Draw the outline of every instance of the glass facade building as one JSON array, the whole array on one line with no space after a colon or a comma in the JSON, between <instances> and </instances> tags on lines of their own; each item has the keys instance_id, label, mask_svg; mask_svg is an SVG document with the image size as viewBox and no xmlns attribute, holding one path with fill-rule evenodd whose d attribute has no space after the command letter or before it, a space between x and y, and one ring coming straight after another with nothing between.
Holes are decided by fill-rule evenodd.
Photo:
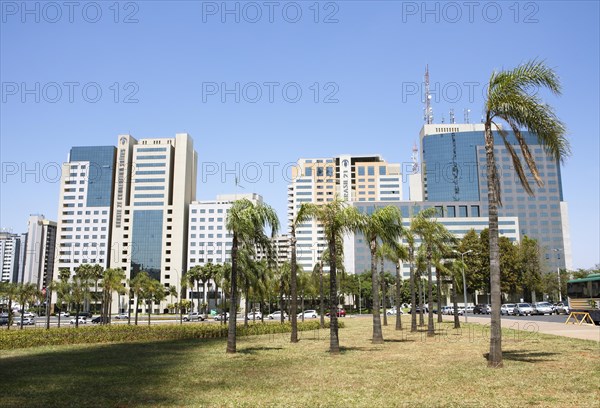
<instances>
[{"instance_id":1,"label":"glass facade building","mask_svg":"<svg viewBox=\"0 0 600 408\"><path fill-rule=\"evenodd\" d=\"M112 201L112 197L114 180L114 169L116 157L116 149L112 146L95 146L91 147L73 147L70 152L70 162L89 162L89 169L87 173L87 199L86 203L88 207L109 207Z\"/></svg>"},{"instance_id":2,"label":"glass facade building","mask_svg":"<svg viewBox=\"0 0 600 408\"><path fill-rule=\"evenodd\" d=\"M133 278L141 271L145 271L153 278L160 281L161 277L162 236L163 230L163 210L134 210L133 215L131 263L131 278Z\"/></svg>"}]
</instances>

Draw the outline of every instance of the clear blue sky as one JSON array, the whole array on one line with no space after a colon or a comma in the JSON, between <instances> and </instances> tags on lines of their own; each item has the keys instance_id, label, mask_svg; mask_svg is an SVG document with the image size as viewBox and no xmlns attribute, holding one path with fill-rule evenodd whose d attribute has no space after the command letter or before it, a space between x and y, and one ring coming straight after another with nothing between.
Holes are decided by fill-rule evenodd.
<instances>
[{"instance_id":1,"label":"clear blue sky","mask_svg":"<svg viewBox=\"0 0 600 408\"><path fill-rule=\"evenodd\" d=\"M542 58L559 73L565 90L561 98L548 98L568 127L574 153L563 168L564 197L568 201L575 267L590 267L599 262L599 71L599 2L520 2L479 3L472 9L463 2L430 2L424 11L422 2L378 1L319 2L317 16L314 2L275 2L272 11L263 3L226 2L233 14L222 15L222 2L164 1L121 2L117 16L113 1L101 3L101 16L92 4L83 1L71 10L63 3L27 2L31 14L23 14L23 2L2 2L0 61L2 89L0 158L2 165L0 226L23 232L29 213L41 213L56 220L59 186L55 172L73 145L114 145L120 133L130 133L135 137L171 137L178 132L190 132L199 155L200 169L223 164L229 170L240 162L244 191L261 193L285 221L287 179L280 169L300 157L380 153L391 162L407 162L423 122L422 103L413 88L422 82L425 65L429 65L434 92L435 119L449 118L448 111L454 107L458 122L463 120L463 109L471 109L471 121L480 121L483 85L494 69L510 68L531 58ZM234 175L199 175L198 199L212 199L216 194L235 192ZM240 83L240 103L234 102L235 95L221 94L223 82L230 90ZM255 183L256 169L252 162L260 164L263 176ZM269 166L265 162L279 162L270 181ZM303 92L296 104L291 102L298 86ZM270 82L278 83L270 103ZM93 103L97 87L103 94ZM260 84L260 99L252 83ZM320 89L316 103L314 82ZM219 84L216 96L211 83ZM30 175L21 168L34 169ZM121 89L116 96L114 83ZM281 91L287 83L285 98Z\"/></svg>"}]
</instances>

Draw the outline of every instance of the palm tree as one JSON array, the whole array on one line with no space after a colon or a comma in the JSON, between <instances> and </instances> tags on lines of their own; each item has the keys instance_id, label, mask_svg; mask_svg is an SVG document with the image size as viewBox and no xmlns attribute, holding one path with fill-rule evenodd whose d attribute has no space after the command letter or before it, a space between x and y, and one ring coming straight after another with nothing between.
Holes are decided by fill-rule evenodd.
<instances>
[{"instance_id":1,"label":"palm tree","mask_svg":"<svg viewBox=\"0 0 600 408\"><path fill-rule=\"evenodd\" d=\"M123 281L125 280L125 273L122 269L110 268L105 270L102 276L102 284L103 288L102 295L103 304L102 311L102 324L107 324L111 315L112 301L112 295L115 290L120 293L124 293Z\"/></svg>"},{"instance_id":2,"label":"palm tree","mask_svg":"<svg viewBox=\"0 0 600 408\"><path fill-rule=\"evenodd\" d=\"M100 264L96 264L90 267L90 276L92 280L94 280L95 285L94 286L94 297L93 295L94 303L94 312L98 311L98 301L100 297L98 293L98 283L103 277L104 269Z\"/></svg>"},{"instance_id":3,"label":"palm tree","mask_svg":"<svg viewBox=\"0 0 600 408\"><path fill-rule=\"evenodd\" d=\"M307 218L306 206L302 204L292 221L290 228L290 240L291 262L290 290L291 292L290 312L291 330L291 342L294 343L298 342L297 327L297 258L296 248L297 242L296 235L296 231L299 225L307 221L308 217Z\"/></svg>"},{"instance_id":4,"label":"palm tree","mask_svg":"<svg viewBox=\"0 0 600 408\"><path fill-rule=\"evenodd\" d=\"M400 316L401 304L401 288L402 284L401 271L401 261L408 259L408 252L407 248L401 245L397 245L394 247L385 244L381 246L383 258L384 257L395 264L396 272L396 305L396 323L395 330L402 330L401 315ZM403 231L402 235L405 236L405 232ZM416 319L415 321L415 327L416 325Z\"/></svg>"},{"instance_id":5,"label":"palm tree","mask_svg":"<svg viewBox=\"0 0 600 408\"><path fill-rule=\"evenodd\" d=\"M177 299L178 297L178 292L176 287L174 286L169 286L167 290L167 293L169 297L170 295L171 304L173 304L173 297L174 295ZM169 313L171 313L170 311Z\"/></svg>"},{"instance_id":6,"label":"palm tree","mask_svg":"<svg viewBox=\"0 0 600 408\"><path fill-rule=\"evenodd\" d=\"M330 354L339 354L338 320L337 317L337 283L336 271L337 271L338 240L346 233L357 230L362 217L355 207L350 206L336 196L332 201L319 205L310 203L306 204L305 209L308 217L316 219L318 223L323 225L324 232L328 245L329 252L330 280Z\"/></svg>"},{"instance_id":7,"label":"palm tree","mask_svg":"<svg viewBox=\"0 0 600 408\"><path fill-rule=\"evenodd\" d=\"M186 274L192 290L192 294L191 298L192 304L192 312L193 310L193 302L194 296L193 292L194 284L196 285L196 298L198 299L197 308L197 312L200 313L200 309L199 288L199 283L201 279L202 275L202 266L196 265L189 270Z\"/></svg>"},{"instance_id":8,"label":"palm tree","mask_svg":"<svg viewBox=\"0 0 600 408\"><path fill-rule=\"evenodd\" d=\"M163 301L166 296L166 292L164 287L162 283L155 279L151 278L144 281L143 297L145 298L146 302L148 318L148 325L151 326L151 317L153 302L159 303Z\"/></svg>"},{"instance_id":9,"label":"palm tree","mask_svg":"<svg viewBox=\"0 0 600 408\"><path fill-rule=\"evenodd\" d=\"M39 291L36 285L32 283L27 283L23 284L17 284L17 298L21 306L21 310L20 329L23 329L24 320L25 306L27 304L31 305L35 298L39 295Z\"/></svg>"},{"instance_id":10,"label":"palm tree","mask_svg":"<svg viewBox=\"0 0 600 408\"><path fill-rule=\"evenodd\" d=\"M236 321L237 293L238 253L240 245L254 248L256 246L260 247L267 253L269 258L272 258L271 241L264 231L265 227L270 226L271 230L271 238L274 237L279 227L279 221L276 212L269 206L260 202L255 204L245 198L234 202L229 211L226 222L226 228L232 234L231 265L231 276L230 283L231 287L230 306L230 317L228 330L227 353L236 353Z\"/></svg>"},{"instance_id":11,"label":"palm tree","mask_svg":"<svg viewBox=\"0 0 600 408\"><path fill-rule=\"evenodd\" d=\"M414 228L415 230L414 217L409 228L405 228L403 232L403 238L407 245L407 256L410 267L409 283L411 295L411 332L417 332L417 320L416 311L417 297L415 270L415 237Z\"/></svg>"},{"instance_id":12,"label":"palm tree","mask_svg":"<svg viewBox=\"0 0 600 408\"><path fill-rule=\"evenodd\" d=\"M508 123L520 148L520 152L537 186L543 185L533 157L521 129L529 131L545 149L547 153L558 162L563 162L570 153L570 148L566 135L566 128L556 115L553 108L542 101L538 94L528 94L528 88L545 88L555 95L560 95L561 91L560 81L556 73L543 62L534 60L520 65L514 69L492 73L487 90L484 116L489 218L490 278L492 312L491 317L490 350L488 361L488 367L502 367L501 328L501 310L500 262L498 236L498 207L502 205L500 186L494 153L494 127L502 139L506 148L512 157L512 163L524 189L530 196L534 193L523 167L520 157L508 138L508 133L500 128L496 121L501 120Z\"/></svg>"},{"instance_id":13,"label":"palm tree","mask_svg":"<svg viewBox=\"0 0 600 408\"><path fill-rule=\"evenodd\" d=\"M415 233L421 237L422 242L419 249L423 254L426 260L428 277L428 329L427 336L435 336L433 317L432 268L434 261L438 255L447 251L447 244L452 241L453 235L447 230L445 226L437 221L434 217L438 211L432 207L420 212L415 219ZM441 283L438 271L437 273L437 285L439 289ZM438 313L440 310L439 305L440 301L438 290Z\"/></svg>"},{"instance_id":14,"label":"palm tree","mask_svg":"<svg viewBox=\"0 0 600 408\"><path fill-rule=\"evenodd\" d=\"M361 218L357 229L362 232L369 246L371 254L372 298L373 296L373 337L372 342L375 344L380 344L384 342L381 324L378 277L376 267L378 246L380 245L379 241L393 248L399 245L397 242L401 235L403 229L401 221L401 213L398 207L394 206L388 206L376 209L371 215L365 214L361 214Z\"/></svg>"},{"instance_id":15,"label":"palm tree","mask_svg":"<svg viewBox=\"0 0 600 408\"><path fill-rule=\"evenodd\" d=\"M17 299L18 295L19 288L16 283L8 282L2 282L2 292L1 296L7 299L8 303L8 319L7 330L9 330L13 322L13 310L12 303L14 299Z\"/></svg>"},{"instance_id":16,"label":"palm tree","mask_svg":"<svg viewBox=\"0 0 600 408\"><path fill-rule=\"evenodd\" d=\"M148 285L150 278L147 272L143 271L139 271L134 278L129 281L129 286L133 295L135 298L135 325L138 325L138 319L139 303L140 297L143 297L146 289Z\"/></svg>"}]
</instances>

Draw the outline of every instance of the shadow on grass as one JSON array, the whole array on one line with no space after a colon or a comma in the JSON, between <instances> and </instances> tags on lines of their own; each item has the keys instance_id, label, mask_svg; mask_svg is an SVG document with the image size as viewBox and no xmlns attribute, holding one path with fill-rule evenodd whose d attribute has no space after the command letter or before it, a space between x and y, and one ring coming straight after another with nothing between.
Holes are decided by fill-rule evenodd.
<instances>
[{"instance_id":1,"label":"shadow on grass","mask_svg":"<svg viewBox=\"0 0 600 408\"><path fill-rule=\"evenodd\" d=\"M256 354L260 351L264 351L281 350L284 348L282 347L266 347L262 346L264 347L257 347L239 348L236 353L245 354Z\"/></svg>"},{"instance_id":2,"label":"shadow on grass","mask_svg":"<svg viewBox=\"0 0 600 408\"><path fill-rule=\"evenodd\" d=\"M552 361L556 361L556 359L548 358L544 358L556 355L560 353L548 352L541 352L519 351L503 351L502 354L504 360L534 363ZM487 361L489 358L489 353L486 353L482 355Z\"/></svg>"},{"instance_id":3,"label":"shadow on grass","mask_svg":"<svg viewBox=\"0 0 600 408\"><path fill-rule=\"evenodd\" d=\"M407 338L403 339L384 339L384 342L387 343L402 343L411 342L415 342L415 340L414 339L410 339Z\"/></svg>"},{"instance_id":4,"label":"shadow on grass","mask_svg":"<svg viewBox=\"0 0 600 408\"><path fill-rule=\"evenodd\" d=\"M163 406L176 405L181 402L173 396L169 387L165 386L166 376L172 374L176 367L185 367L186 357L193 349L224 341L220 339L207 339L205 340L190 340L61 347L57 351L37 352L34 348L31 354L0 359L0 371L2 375L2 406L25 407L56 406L97 407L120 406Z\"/></svg>"}]
</instances>

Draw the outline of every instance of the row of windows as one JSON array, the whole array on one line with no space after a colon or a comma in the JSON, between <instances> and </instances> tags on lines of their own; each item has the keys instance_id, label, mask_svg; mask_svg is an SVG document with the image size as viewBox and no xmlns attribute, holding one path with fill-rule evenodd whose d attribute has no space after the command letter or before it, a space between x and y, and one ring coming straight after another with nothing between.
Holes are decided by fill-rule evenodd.
<instances>
[{"instance_id":1,"label":"row of windows","mask_svg":"<svg viewBox=\"0 0 600 408\"><path fill-rule=\"evenodd\" d=\"M164 185L160 186L135 186L135 190L163 190L165 189Z\"/></svg>"},{"instance_id":2,"label":"row of windows","mask_svg":"<svg viewBox=\"0 0 600 408\"><path fill-rule=\"evenodd\" d=\"M161 201L157 202L136 202L135 201L134 206L162 206L164 203Z\"/></svg>"},{"instance_id":3,"label":"row of windows","mask_svg":"<svg viewBox=\"0 0 600 408\"><path fill-rule=\"evenodd\" d=\"M206 209L200 209L199 211L196 209L192 209L191 212L193 214L199 213L202 214L207 213ZM219 208L220 209L217 209L216 213L223 213L223 209ZM215 213L215 211L214 209L210 209L209 208L208 213ZM230 211L228 210L228 208L226 212Z\"/></svg>"},{"instance_id":4,"label":"row of windows","mask_svg":"<svg viewBox=\"0 0 600 408\"><path fill-rule=\"evenodd\" d=\"M191 218L191 222L197 222L199 219L199 222L205 222L206 220L206 218L198 218L200 219L195 218ZM222 222L224 218L220 217L216 219L218 223L219 222ZM214 222L215 220L215 218L208 218L208 222Z\"/></svg>"},{"instance_id":5,"label":"row of windows","mask_svg":"<svg viewBox=\"0 0 600 408\"><path fill-rule=\"evenodd\" d=\"M143 170L139 170L134 174L139 175L163 175L165 174L165 170L149 170L141 171Z\"/></svg>"},{"instance_id":6,"label":"row of windows","mask_svg":"<svg viewBox=\"0 0 600 408\"><path fill-rule=\"evenodd\" d=\"M137 183L151 183L155 182L159 183L163 183L165 182L165 178L139 178L135 179L136 184Z\"/></svg>"},{"instance_id":7,"label":"row of windows","mask_svg":"<svg viewBox=\"0 0 600 408\"><path fill-rule=\"evenodd\" d=\"M154 160L166 159L166 155L140 155L135 158L138 160L149 160L156 159Z\"/></svg>"},{"instance_id":8,"label":"row of windows","mask_svg":"<svg viewBox=\"0 0 600 408\"><path fill-rule=\"evenodd\" d=\"M164 198L164 194L160 193L161 194L134 194L134 198Z\"/></svg>"},{"instance_id":9,"label":"row of windows","mask_svg":"<svg viewBox=\"0 0 600 408\"><path fill-rule=\"evenodd\" d=\"M166 152L168 148L164 147L139 147L137 150L137 152Z\"/></svg>"}]
</instances>

